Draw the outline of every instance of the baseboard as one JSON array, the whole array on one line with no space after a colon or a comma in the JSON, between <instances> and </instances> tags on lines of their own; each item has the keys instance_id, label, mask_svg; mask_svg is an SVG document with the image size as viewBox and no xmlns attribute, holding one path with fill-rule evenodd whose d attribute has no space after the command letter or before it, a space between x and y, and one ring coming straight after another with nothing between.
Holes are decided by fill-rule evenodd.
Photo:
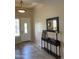
<instances>
[{"instance_id":1,"label":"baseboard","mask_svg":"<svg viewBox=\"0 0 79 59\"><path fill-rule=\"evenodd\" d=\"M15 44L16 45L23 43L32 42L34 41L31 40L27 40L29 41L20 41Z\"/></svg>"},{"instance_id":2,"label":"baseboard","mask_svg":"<svg viewBox=\"0 0 79 59\"><path fill-rule=\"evenodd\" d=\"M23 42L24 41L17 41L19 42L15 43L16 45Z\"/></svg>"}]
</instances>

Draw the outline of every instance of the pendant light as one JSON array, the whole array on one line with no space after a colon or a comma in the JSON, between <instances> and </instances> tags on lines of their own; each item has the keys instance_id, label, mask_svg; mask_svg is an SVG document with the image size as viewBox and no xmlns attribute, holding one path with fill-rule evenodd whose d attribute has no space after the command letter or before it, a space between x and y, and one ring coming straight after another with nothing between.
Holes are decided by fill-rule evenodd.
<instances>
[{"instance_id":1,"label":"pendant light","mask_svg":"<svg viewBox=\"0 0 79 59\"><path fill-rule=\"evenodd\" d=\"M21 0L20 2L21 8L17 11L20 13L25 13L26 12L23 8L22 3L23 5L23 1Z\"/></svg>"}]
</instances>

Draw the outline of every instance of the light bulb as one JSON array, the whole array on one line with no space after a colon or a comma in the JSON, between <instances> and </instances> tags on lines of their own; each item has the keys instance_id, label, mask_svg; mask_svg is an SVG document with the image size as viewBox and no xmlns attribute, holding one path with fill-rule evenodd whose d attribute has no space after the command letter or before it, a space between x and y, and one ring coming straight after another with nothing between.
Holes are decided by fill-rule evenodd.
<instances>
[{"instance_id":1,"label":"light bulb","mask_svg":"<svg viewBox=\"0 0 79 59\"><path fill-rule=\"evenodd\" d=\"M21 13L25 13L25 10L21 9L19 9L18 12Z\"/></svg>"}]
</instances>

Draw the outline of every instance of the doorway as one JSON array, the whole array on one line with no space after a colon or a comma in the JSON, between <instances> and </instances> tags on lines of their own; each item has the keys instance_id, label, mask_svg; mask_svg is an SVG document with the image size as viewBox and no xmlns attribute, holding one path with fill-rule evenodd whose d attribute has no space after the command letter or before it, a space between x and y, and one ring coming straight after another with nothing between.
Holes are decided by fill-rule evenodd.
<instances>
[{"instance_id":1,"label":"doorway","mask_svg":"<svg viewBox=\"0 0 79 59\"><path fill-rule=\"evenodd\" d=\"M20 18L20 37L21 41L30 41L31 39L31 28L30 19L28 18Z\"/></svg>"},{"instance_id":2,"label":"doorway","mask_svg":"<svg viewBox=\"0 0 79 59\"><path fill-rule=\"evenodd\" d=\"M31 41L31 26L30 19L28 18L16 18L15 21L15 42L16 44L24 41Z\"/></svg>"}]
</instances>

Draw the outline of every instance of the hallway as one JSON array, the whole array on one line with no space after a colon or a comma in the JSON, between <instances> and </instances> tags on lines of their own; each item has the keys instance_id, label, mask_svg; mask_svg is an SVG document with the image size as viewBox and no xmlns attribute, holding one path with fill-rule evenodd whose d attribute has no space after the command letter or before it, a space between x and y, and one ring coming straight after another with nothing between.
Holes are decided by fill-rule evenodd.
<instances>
[{"instance_id":1,"label":"hallway","mask_svg":"<svg viewBox=\"0 0 79 59\"><path fill-rule=\"evenodd\" d=\"M23 43L16 45L15 52L15 57L16 55L15 59L56 59L54 57L46 53L46 52L39 48L34 45L36 44L29 42L23 42Z\"/></svg>"}]
</instances>

